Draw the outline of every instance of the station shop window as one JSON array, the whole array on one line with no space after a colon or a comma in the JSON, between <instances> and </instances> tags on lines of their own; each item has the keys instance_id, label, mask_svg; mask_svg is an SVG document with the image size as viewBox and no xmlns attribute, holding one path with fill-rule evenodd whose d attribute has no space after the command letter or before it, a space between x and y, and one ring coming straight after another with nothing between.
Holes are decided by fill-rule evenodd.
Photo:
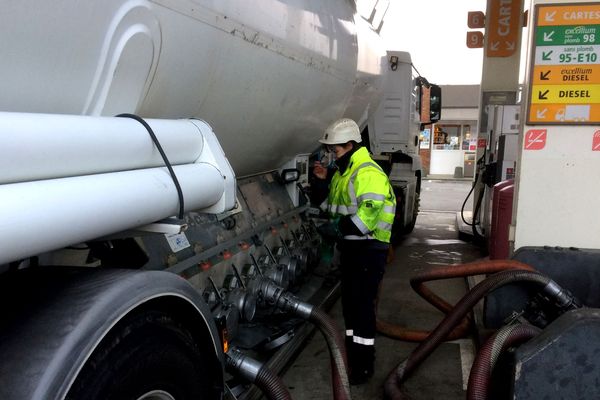
<instances>
[{"instance_id":1,"label":"station shop window","mask_svg":"<svg viewBox=\"0 0 600 400\"><path fill-rule=\"evenodd\" d=\"M434 128L433 149L436 150L467 150L465 151L473 150L476 145L476 138L472 133L470 124L436 124Z\"/></svg>"},{"instance_id":2,"label":"station shop window","mask_svg":"<svg viewBox=\"0 0 600 400\"><path fill-rule=\"evenodd\" d=\"M435 150L460 150L461 134L461 125L440 124L436 124L434 130L434 141L433 145Z\"/></svg>"},{"instance_id":3,"label":"station shop window","mask_svg":"<svg viewBox=\"0 0 600 400\"><path fill-rule=\"evenodd\" d=\"M469 151L476 151L477 139L476 135L472 133L471 129L471 125L462 125L462 150Z\"/></svg>"}]
</instances>

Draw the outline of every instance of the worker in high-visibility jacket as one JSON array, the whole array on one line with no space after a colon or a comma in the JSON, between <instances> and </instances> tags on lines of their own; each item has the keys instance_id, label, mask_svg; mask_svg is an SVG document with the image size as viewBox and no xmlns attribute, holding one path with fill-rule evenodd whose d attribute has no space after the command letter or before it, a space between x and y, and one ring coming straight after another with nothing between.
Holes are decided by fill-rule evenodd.
<instances>
[{"instance_id":1,"label":"worker in high-visibility jacket","mask_svg":"<svg viewBox=\"0 0 600 400\"><path fill-rule=\"evenodd\" d=\"M327 198L321 205L322 209L330 214L341 239L336 242L340 252L342 303L346 331L346 342L350 373L350 382L354 384L365 383L373 374L375 354L376 313L375 304L379 285L383 276L395 213L396 201L392 187L386 174L371 158L367 149L361 146L361 137L358 125L351 119L343 118L332 123L326 130L320 141L330 153L335 154L335 171L329 184ZM313 172L317 179L315 191L322 192L328 175L327 167L316 161Z\"/></svg>"}]
</instances>

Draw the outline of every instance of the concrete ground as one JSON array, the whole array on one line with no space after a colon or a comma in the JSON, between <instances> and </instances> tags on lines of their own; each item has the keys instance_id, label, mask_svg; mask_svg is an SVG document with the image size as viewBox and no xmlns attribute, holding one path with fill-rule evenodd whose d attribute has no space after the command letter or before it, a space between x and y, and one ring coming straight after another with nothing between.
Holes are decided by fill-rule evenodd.
<instances>
[{"instance_id":1,"label":"concrete ground","mask_svg":"<svg viewBox=\"0 0 600 400\"><path fill-rule=\"evenodd\" d=\"M379 304L378 317L388 322L412 328L429 330L435 327L443 315L417 295L409 286L410 277L426 269L472 261L484 256L478 247L458 239L456 228L456 215L471 187L471 181L424 180L421 194L421 210L413 233L405 237L395 248L395 258L388 266L383 281ZM419 368L413 376L408 379L404 387L407 394L415 400L438 399L454 400L464 398L473 349L471 340L464 339L455 342L442 344ZM308 342L304 349L282 378L295 400L323 400L332 398L328 349L321 335L318 331ZM408 356L417 343L402 342L379 335L376 339L376 373L367 384L351 387L353 399L383 399L383 384L389 372ZM463 278L429 283L434 291L451 302L458 300L466 291L466 284ZM340 301L329 311L343 329Z\"/></svg>"}]
</instances>

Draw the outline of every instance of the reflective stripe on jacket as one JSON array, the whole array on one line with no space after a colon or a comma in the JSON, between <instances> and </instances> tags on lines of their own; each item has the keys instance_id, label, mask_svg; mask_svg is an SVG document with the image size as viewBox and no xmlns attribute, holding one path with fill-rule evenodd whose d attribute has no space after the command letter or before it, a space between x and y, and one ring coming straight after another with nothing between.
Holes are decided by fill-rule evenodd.
<instances>
[{"instance_id":1,"label":"reflective stripe on jacket","mask_svg":"<svg viewBox=\"0 0 600 400\"><path fill-rule=\"evenodd\" d=\"M361 147L351 156L348 167L342 175L338 170L335 173L330 184L328 199L320 206L324 211L328 211L332 216L351 215L351 219L364 236L344 237L348 239L375 239L386 243L390 242L392 226L394 221L396 201L391 185L387 176L383 171L371 158L366 148Z\"/></svg>"}]
</instances>

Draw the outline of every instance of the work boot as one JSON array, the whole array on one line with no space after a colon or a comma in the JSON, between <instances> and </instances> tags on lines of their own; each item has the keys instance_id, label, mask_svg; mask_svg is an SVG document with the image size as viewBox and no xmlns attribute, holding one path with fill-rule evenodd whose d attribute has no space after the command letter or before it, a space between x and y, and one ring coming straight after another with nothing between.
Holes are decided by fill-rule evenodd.
<instances>
[{"instance_id":1,"label":"work boot","mask_svg":"<svg viewBox=\"0 0 600 400\"><path fill-rule=\"evenodd\" d=\"M373 373L373 369L358 368L354 368L351 372L349 377L349 381L351 385L360 385L366 383L372 377Z\"/></svg>"},{"instance_id":2,"label":"work boot","mask_svg":"<svg viewBox=\"0 0 600 400\"><path fill-rule=\"evenodd\" d=\"M372 376L374 371L374 348L371 346L365 346L354 343L351 347L353 355L351 359L350 367L349 380L351 385L358 385L366 383Z\"/></svg>"}]
</instances>

